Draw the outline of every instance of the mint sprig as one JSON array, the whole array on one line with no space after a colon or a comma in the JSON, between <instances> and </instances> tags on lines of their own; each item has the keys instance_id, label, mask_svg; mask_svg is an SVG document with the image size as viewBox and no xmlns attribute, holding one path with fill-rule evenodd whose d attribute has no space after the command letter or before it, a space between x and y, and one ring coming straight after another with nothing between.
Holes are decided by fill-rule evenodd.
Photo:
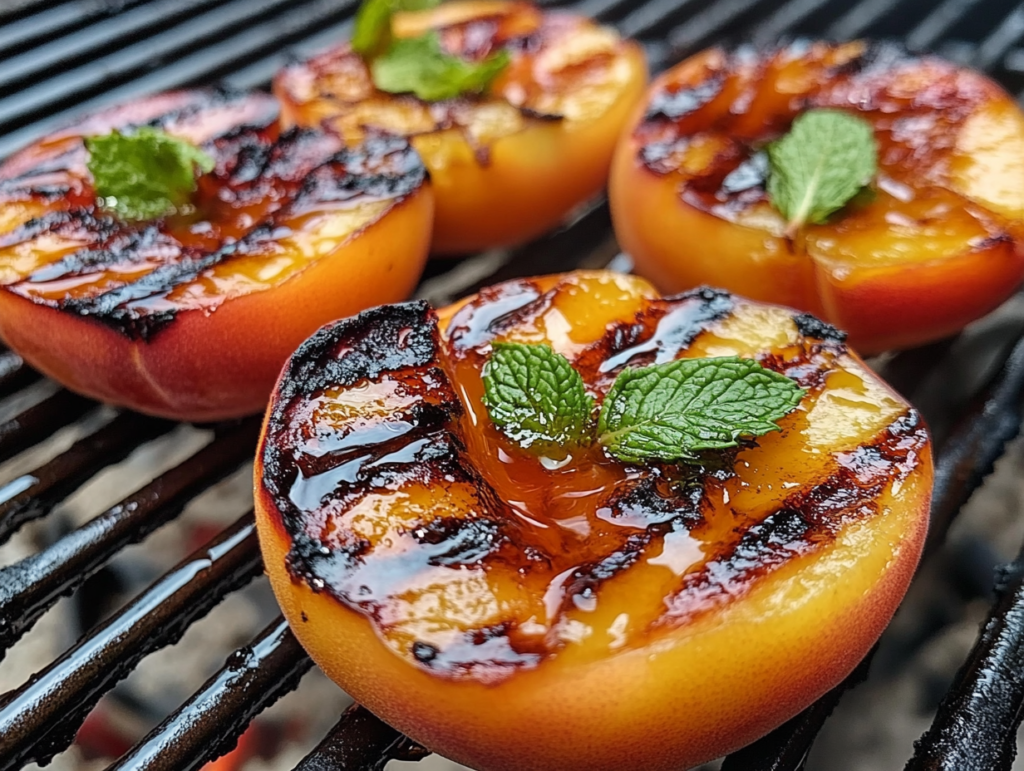
<instances>
[{"instance_id":1,"label":"mint sprig","mask_svg":"<svg viewBox=\"0 0 1024 771\"><path fill-rule=\"evenodd\" d=\"M356 13L351 44L354 51L367 59L371 59L385 51L392 41L391 21L395 12L423 10L435 7L440 4L440 0L365 0Z\"/></svg>"},{"instance_id":2,"label":"mint sprig","mask_svg":"<svg viewBox=\"0 0 1024 771\"><path fill-rule=\"evenodd\" d=\"M497 76L507 67L511 60L510 54L505 50L498 51L479 62L470 62L444 51L437 33L431 32L416 38L394 40L388 51L371 62L371 73L377 89L391 93L412 93L424 101L437 101L454 98L467 93L480 93L486 90Z\"/></svg>"},{"instance_id":3,"label":"mint sprig","mask_svg":"<svg viewBox=\"0 0 1024 771\"><path fill-rule=\"evenodd\" d=\"M732 448L745 438L754 438L779 429L778 421L797 407L804 392L793 380L765 368L753 360L734 357L683 359L648 367L626 369L619 374L603 402L596 426L597 440L610 456L632 464L651 461L692 462L701 460L700 453ZM484 368L485 405L493 423L522 447L547 452L553 445L578 446L589 444L594 438L593 400L586 394L582 378L569 361L546 345L498 344Z\"/></svg>"},{"instance_id":4,"label":"mint sprig","mask_svg":"<svg viewBox=\"0 0 1024 771\"><path fill-rule=\"evenodd\" d=\"M512 343L495 344L493 353L483 369L484 402L492 422L508 436L525 448L536 446L544 450L554 445L567 446L585 442L589 437L593 401L585 392L582 378L565 357L554 352L550 346Z\"/></svg>"},{"instance_id":5,"label":"mint sprig","mask_svg":"<svg viewBox=\"0 0 1024 771\"><path fill-rule=\"evenodd\" d=\"M397 12L423 10L438 6L441 0L364 0L357 12L351 46L368 63L374 85L382 91L398 94L410 93L425 101L438 101L455 98L464 94L477 94L486 91L495 79L511 63L511 56L507 50L500 50L480 61L472 62L451 54L443 48L439 34L431 31L414 38L394 39L391 17Z\"/></svg>"},{"instance_id":6,"label":"mint sprig","mask_svg":"<svg viewBox=\"0 0 1024 771\"><path fill-rule=\"evenodd\" d=\"M792 379L766 369L753 360L734 357L682 359L663 364L623 370L616 379L603 404L597 427L600 442L612 456L627 462L699 460L699 452L722 450L737 446L741 438L754 438L780 429L776 423L798 405L804 392Z\"/></svg>"},{"instance_id":7,"label":"mint sprig","mask_svg":"<svg viewBox=\"0 0 1024 771\"><path fill-rule=\"evenodd\" d=\"M767 188L771 202L787 220L787 235L792 237L808 223L819 224L844 206L872 181L877 171L877 145L871 125L864 120L842 111L830 109L811 109L795 119L789 133L768 145L769 172Z\"/></svg>"},{"instance_id":8,"label":"mint sprig","mask_svg":"<svg viewBox=\"0 0 1024 771\"><path fill-rule=\"evenodd\" d=\"M205 152L186 141L150 127L141 127L127 133L113 131L109 134L84 138L89 155L87 167L92 176L94 189L99 202L123 218L130 220L152 219L171 213L185 205L196 188L197 171L208 172L214 168L214 159Z\"/></svg>"}]
</instances>

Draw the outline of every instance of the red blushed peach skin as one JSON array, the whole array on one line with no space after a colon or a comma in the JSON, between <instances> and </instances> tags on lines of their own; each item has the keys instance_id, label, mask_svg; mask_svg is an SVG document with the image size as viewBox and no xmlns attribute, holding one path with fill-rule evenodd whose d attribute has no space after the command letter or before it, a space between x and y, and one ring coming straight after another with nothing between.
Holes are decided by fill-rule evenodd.
<instances>
[{"instance_id":1,"label":"red blushed peach skin","mask_svg":"<svg viewBox=\"0 0 1024 771\"><path fill-rule=\"evenodd\" d=\"M453 255L524 242L560 224L574 208L597 195L606 184L614 146L632 108L641 97L648 78L642 48L587 19L560 12L543 12L529 2L455 1L427 11L396 14L393 28L397 37L413 37L436 30L449 51L475 60L502 48L510 52L512 63L484 96L428 103L409 95L393 95L374 88L368 66L346 44L284 69L274 80L274 92L281 101L285 123L311 126L328 125L350 141L360 141L371 128L408 137L429 169L437 203L432 249L436 254Z\"/></svg>"},{"instance_id":2,"label":"red blushed peach skin","mask_svg":"<svg viewBox=\"0 0 1024 771\"><path fill-rule=\"evenodd\" d=\"M926 533L932 478L930 445L919 417L846 350L837 331L806 316L707 290L663 301L641 280L597 272L509 282L436 314L415 303L374 310L322 330L300 349L281 377L265 422L255 468L257 526L274 592L297 637L325 672L368 709L434 751L481 771L678 771L736 750L789 719L848 675L885 629L915 571ZM731 473L717 480L698 467L699 494L664 485L680 469L627 466L586 450L555 470L519 450L488 423L480 401L479 367L497 340L547 342L572 360L599 401L620 369L651 357L751 356L799 381L808 392L781 429L730 457ZM304 384L295 375L329 370L336 374Z\"/></svg>"},{"instance_id":3,"label":"red blushed peach skin","mask_svg":"<svg viewBox=\"0 0 1024 771\"><path fill-rule=\"evenodd\" d=\"M195 212L142 223L124 223L97 206L79 137L71 129L24 150L0 169L0 267L0 337L34 367L72 389L98 400L173 419L212 421L255 413L263 409L283 362L310 333L323 324L375 304L402 300L413 290L426 259L434 205L421 162L401 139L354 150L344 150L336 138L307 129L277 135L276 105L270 97L183 92L141 100L144 117L164 116L167 131L202 142L219 166L199 180ZM122 124L126 112L115 110L83 123L93 134ZM35 164L52 163L55 152L64 164L55 175L50 167L35 177ZM57 197L46 192L56 175L67 191ZM180 102L196 109L184 119L172 109ZM363 183L360 173L384 179Z\"/></svg>"},{"instance_id":4,"label":"red blushed peach skin","mask_svg":"<svg viewBox=\"0 0 1024 771\"><path fill-rule=\"evenodd\" d=\"M953 334L1008 299L1024 277L1024 115L1004 91L982 75L930 57L914 59L882 47L853 43L769 51L753 58L712 48L687 60L658 78L628 124L613 161L610 195L615 230L622 247L633 256L638 271L667 293L707 284L815 313L849 332L851 345L865 353L919 344ZM767 197L762 147L786 132L794 117L810 107L849 110L872 124L879 147L879 171L870 197L855 200L823 224L807 226L794 241L785 236L786 223Z\"/></svg>"},{"instance_id":5,"label":"red blushed peach skin","mask_svg":"<svg viewBox=\"0 0 1024 771\"><path fill-rule=\"evenodd\" d=\"M136 341L89 319L79 318L0 290L0 337L35 368L73 390L100 401L124 405L146 414L197 421L212 421L255 413L263 409L283 361L315 327L330 319L350 315L375 302L393 302L409 296L416 285L428 247L432 205L428 191L418 192L391 210L386 218L374 223L313 264L267 292L243 295L225 302L212 313L197 308L178 313L174 323L147 341Z\"/></svg>"}]
</instances>

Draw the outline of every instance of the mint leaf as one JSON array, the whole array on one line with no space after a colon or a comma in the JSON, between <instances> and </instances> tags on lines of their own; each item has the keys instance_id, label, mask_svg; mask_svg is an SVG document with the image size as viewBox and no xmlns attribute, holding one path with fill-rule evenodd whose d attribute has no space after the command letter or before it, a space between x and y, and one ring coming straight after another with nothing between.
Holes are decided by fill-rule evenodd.
<instances>
[{"instance_id":1,"label":"mint leaf","mask_svg":"<svg viewBox=\"0 0 1024 771\"><path fill-rule=\"evenodd\" d=\"M623 370L617 377L602 406L598 424L599 440L610 455L627 462L662 461L694 461L700 451L734 448L741 437L755 437L778 429L776 422L797 407L804 391L787 377L763 368L755 361L733 357L697 359L682 359L664 364Z\"/></svg>"},{"instance_id":2,"label":"mint leaf","mask_svg":"<svg viewBox=\"0 0 1024 771\"><path fill-rule=\"evenodd\" d=\"M429 33L417 38L395 40L387 52L372 62L371 70L374 83L380 90L392 93L412 93L424 101L437 101L454 98L463 94L484 92L510 62L511 56L504 49L479 62L470 62L444 52L437 33Z\"/></svg>"},{"instance_id":3,"label":"mint leaf","mask_svg":"<svg viewBox=\"0 0 1024 771\"><path fill-rule=\"evenodd\" d=\"M356 14L351 44L354 51L367 59L372 58L384 51L391 42L391 18L394 13L401 11L423 10L436 7L441 0L364 0Z\"/></svg>"},{"instance_id":4,"label":"mint leaf","mask_svg":"<svg viewBox=\"0 0 1024 771\"><path fill-rule=\"evenodd\" d=\"M513 343L497 343L483 370L484 402L493 423L524 448L539 447L542 451L552 445L579 445L589 440L593 401L584 390L582 378L565 357L555 353L550 346Z\"/></svg>"},{"instance_id":5,"label":"mint leaf","mask_svg":"<svg viewBox=\"0 0 1024 771\"><path fill-rule=\"evenodd\" d=\"M871 125L865 121L842 111L827 109L813 109L804 113L793 122L790 132L767 146L769 163L768 194L773 204L788 220L787 234L791 236L807 223L821 224L829 215L841 208L872 180L877 171L877 145Z\"/></svg>"},{"instance_id":6,"label":"mint leaf","mask_svg":"<svg viewBox=\"0 0 1024 771\"><path fill-rule=\"evenodd\" d=\"M123 218L132 220L156 218L167 214L187 203L190 195L196 189L196 168L209 173L215 166L213 158L190 143L149 127L141 127L129 133L115 131L101 136L87 137L84 141L89 154L87 165L98 200Z\"/></svg>"}]
</instances>

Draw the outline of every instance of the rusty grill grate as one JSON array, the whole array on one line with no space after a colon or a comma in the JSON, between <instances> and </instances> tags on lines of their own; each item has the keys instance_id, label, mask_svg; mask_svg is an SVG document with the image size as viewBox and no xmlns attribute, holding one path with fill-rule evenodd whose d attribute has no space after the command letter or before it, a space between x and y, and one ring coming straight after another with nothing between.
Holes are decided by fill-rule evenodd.
<instances>
[{"instance_id":1,"label":"rusty grill grate","mask_svg":"<svg viewBox=\"0 0 1024 771\"><path fill-rule=\"evenodd\" d=\"M0 5L0 157L80 111L162 89L221 81L240 88L265 85L276 68L348 34L357 0L10 0ZM788 35L895 38L987 71L1013 92L1024 90L1024 7L1005 0L737 0L582 0L565 5L611 24L644 43L655 71L713 42L732 39L766 43ZM251 512L180 563L22 686L0 698L0 771L46 761L66 748L96 702L150 653L176 642L192 623L262 571ZM929 554L935 552L959 511L1019 430L1024 379L1024 319L1005 322L977 387L966 394L937 386L966 368L977 372L975 339L947 341L877 362L885 377L916 402L936 430L939 450ZM29 558L0 568L0 657L62 596L72 593L120 552L179 515L187 502L249 461L259 423L252 419L214 427L211 443L115 505ZM1010 769L1024 701L1024 552L1001 572L995 601L973 649L906 768L913 771ZM295 686L312 664L279 618L229 660L197 693L110 768L137 771L189 771L228 750L253 717ZM25 523L44 517L79 487L144 444L175 429L171 423L122 412L43 465L0 488L0 545ZM496 280L575 267L620 266L606 205L596 202L564 230L520 250L484 254L456 264L434 265L419 292L440 304ZM417 759L424 751L355 705L297 768L378 770L393 758ZM724 762L723 771L782 771L801 769L814 738L845 690L867 677L867 661L848 680L796 718ZM93 413L97 405L64 390L60 390L0 423L0 463ZM12 405L21 389L39 379L14 353L0 351L0 413Z\"/></svg>"}]
</instances>

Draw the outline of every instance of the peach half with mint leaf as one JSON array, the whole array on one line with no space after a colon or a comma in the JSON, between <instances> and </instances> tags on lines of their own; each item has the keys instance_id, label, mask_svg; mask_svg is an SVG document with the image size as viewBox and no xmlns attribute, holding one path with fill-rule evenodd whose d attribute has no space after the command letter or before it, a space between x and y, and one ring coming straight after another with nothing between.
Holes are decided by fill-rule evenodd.
<instances>
[{"instance_id":1,"label":"peach half with mint leaf","mask_svg":"<svg viewBox=\"0 0 1024 771\"><path fill-rule=\"evenodd\" d=\"M923 344L953 334L1007 300L1024 280L1024 114L1010 95L983 74L933 56L911 56L890 44L805 42L768 50L712 48L687 59L657 78L632 117L616 151L610 183L611 210L618 241L634 259L637 271L665 292L678 292L706 284L813 313L848 332L850 345L864 354Z\"/></svg>"},{"instance_id":2,"label":"peach half with mint leaf","mask_svg":"<svg viewBox=\"0 0 1024 771\"><path fill-rule=\"evenodd\" d=\"M279 130L277 102L267 94L183 90L149 97L91 115L30 145L0 165L0 337L34 367L86 396L154 415L185 420L212 421L261 412L281 367L298 345L323 324L374 305L405 299L415 286L427 257L432 219L432 199L425 167L403 139L379 137L349 149L333 134L313 129Z\"/></svg>"},{"instance_id":3,"label":"peach half with mint leaf","mask_svg":"<svg viewBox=\"0 0 1024 771\"><path fill-rule=\"evenodd\" d=\"M642 47L583 16L556 10L544 10L531 3L500 0L458 0L441 4L419 0L366 0L357 19L354 38L307 60L287 66L275 77L273 91L281 101L285 123L329 128L354 143L375 132L407 137L429 169L437 205L432 247L435 254L456 255L525 242L560 224L579 206L604 190L617 139L648 81Z\"/></svg>"},{"instance_id":4,"label":"peach half with mint leaf","mask_svg":"<svg viewBox=\"0 0 1024 771\"><path fill-rule=\"evenodd\" d=\"M282 373L264 421L255 470L257 524L271 586L297 637L325 672L368 709L433 751L481 771L676 771L736 750L789 719L847 676L876 641L903 596L920 556L926 529L932 478L930 439L920 416L850 352L838 330L806 314L705 289L663 298L643 279L604 272L581 272L498 284L440 312L419 301L379 307L322 328L295 353Z\"/></svg>"}]
</instances>

